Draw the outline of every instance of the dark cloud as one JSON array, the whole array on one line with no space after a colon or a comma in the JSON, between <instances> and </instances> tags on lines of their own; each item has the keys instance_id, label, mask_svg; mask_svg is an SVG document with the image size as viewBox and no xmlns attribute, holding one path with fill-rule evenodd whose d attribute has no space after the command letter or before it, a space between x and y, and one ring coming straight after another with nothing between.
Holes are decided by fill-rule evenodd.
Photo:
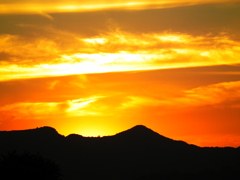
<instances>
[{"instance_id":1,"label":"dark cloud","mask_svg":"<svg viewBox=\"0 0 240 180\"><path fill-rule=\"evenodd\" d=\"M55 18L54 25L58 28L73 31L77 33L94 34L97 30L101 31L106 29L110 27L109 21L115 22L118 25L125 30L132 32L140 32L138 33L147 32L157 32L166 30L171 31L186 33L204 34L212 32L217 33L220 31L233 31L238 32L240 26L239 22L240 16L240 3L234 3L233 7L226 4L219 5L215 4L200 5L163 9L145 10L131 11L106 11L94 12L50 14ZM66 18L67 19L72 20L66 22Z\"/></svg>"},{"instance_id":2,"label":"dark cloud","mask_svg":"<svg viewBox=\"0 0 240 180\"><path fill-rule=\"evenodd\" d=\"M46 17L39 15L1 15L0 18L1 23L0 26L0 34L16 34L28 36L36 34L42 34L37 29L22 27L18 24L36 25L39 26L51 26L56 29L79 34L83 36L92 36L97 35L102 32L109 31L109 29L119 27L126 31L144 33L164 31L169 31L194 34L218 33L223 31L238 32L240 25L239 21L240 17L240 2L229 4L230 3L216 4L210 4L190 6L163 9L141 10L120 10L116 11L110 10L89 12L69 13L56 13L50 14L54 20L47 19ZM47 36L47 33L43 34Z\"/></svg>"},{"instance_id":3,"label":"dark cloud","mask_svg":"<svg viewBox=\"0 0 240 180\"><path fill-rule=\"evenodd\" d=\"M1 52L0 53L0 63L2 61L6 61L10 60L13 56L7 53Z\"/></svg>"},{"instance_id":4,"label":"dark cloud","mask_svg":"<svg viewBox=\"0 0 240 180\"><path fill-rule=\"evenodd\" d=\"M32 27L28 26L28 28L21 26L25 24L33 26L36 25L40 27L50 25L51 21L45 17L38 15L0 15L0 34L7 34L25 36L27 37L32 36L38 34L38 37L41 33L35 28L34 30Z\"/></svg>"}]
</instances>

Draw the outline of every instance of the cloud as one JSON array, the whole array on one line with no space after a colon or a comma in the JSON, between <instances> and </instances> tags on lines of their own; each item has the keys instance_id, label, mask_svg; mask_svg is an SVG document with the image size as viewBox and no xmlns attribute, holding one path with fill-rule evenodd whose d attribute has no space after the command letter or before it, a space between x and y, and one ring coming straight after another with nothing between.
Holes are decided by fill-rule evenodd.
<instances>
[{"instance_id":1,"label":"cloud","mask_svg":"<svg viewBox=\"0 0 240 180\"><path fill-rule=\"evenodd\" d=\"M6 80L54 76L61 76L77 74L100 73L108 72L129 71L187 67L208 66L226 64L234 64L239 63L240 53L240 45L239 41L234 39L235 36L225 33L214 35L208 34L204 36L196 36L185 34L170 32L152 33L134 34L119 30L102 34L98 36L87 38L83 38L75 34L61 31L46 27L43 29L55 34L53 36L45 37L25 38L15 35L1 35L0 50L1 54L0 71L2 81Z\"/></svg>"},{"instance_id":2,"label":"cloud","mask_svg":"<svg viewBox=\"0 0 240 180\"><path fill-rule=\"evenodd\" d=\"M6 1L1 2L1 7L0 12L3 14L9 14L16 13L20 14L37 13L41 14L43 13L66 12L71 12L94 11L98 10L117 9L129 9L133 10L146 9L154 9L175 7L200 4L211 3L234 2L236 0L205 0L200 2L198 1L181 0L181 1L172 0L166 1L153 1L155 0L148 1L144 0L140 0L133 2L128 0L116 1L86 1L88 2L82 1L83 2L77 1L68 1L64 0L50 1L52 2L41 0L33 2L29 0L23 1L18 1L10 1L6 2Z\"/></svg>"},{"instance_id":3,"label":"cloud","mask_svg":"<svg viewBox=\"0 0 240 180\"><path fill-rule=\"evenodd\" d=\"M40 103L19 103L7 105L0 108L0 113L4 115L5 114L10 114L15 117L13 118L15 119L42 119L55 115L55 116L63 114L62 111L65 110L67 104L62 104L51 102L46 103L42 102L38 102Z\"/></svg>"},{"instance_id":4,"label":"cloud","mask_svg":"<svg viewBox=\"0 0 240 180\"><path fill-rule=\"evenodd\" d=\"M226 82L204 86L184 91L181 97L171 98L167 99L169 100L162 101L162 105L166 107L181 108L188 108L206 106L212 106L221 108L225 107L226 108L236 108L239 106L240 102L240 81L235 81L231 82Z\"/></svg>"},{"instance_id":5,"label":"cloud","mask_svg":"<svg viewBox=\"0 0 240 180\"><path fill-rule=\"evenodd\" d=\"M127 109L132 108L136 108L137 106L137 108L141 107L145 106L143 107L150 106L156 106L161 105L160 101L156 99L149 97L132 96L129 96L125 99L127 99L125 102L121 103L120 108Z\"/></svg>"},{"instance_id":6,"label":"cloud","mask_svg":"<svg viewBox=\"0 0 240 180\"><path fill-rule=\"evenodd\" d=\"M220 104L229 106L228 105L230 104L231 106L236 103L239 104L240 102L240 81L236 81L232 82L225 82L211 85L204 87L199 87L191 90L185 91L185 97L181 100L184 102L189 102L186 104L192 104L193 106L210 105L216 105Z\"/></svg>"},{"instance_id":7,"label":"cloud","mask_svg":"<svg viewBox=\"0 0 240 180\"><path fill-rule=\"evenodd\" d=\"M40 15L48 19L53 21L54 19L52 16L46 13L40 13Z\"/></svg>"},{"instance_id":8,"label":"cloud","mask_svg":"<svg viewBox=\"0 0 240 180\"><path fill-rule=\"evenodd\" d=\"M6 117L7 114L11 114L14 118L12 119L19 120L25 119L36 120L43 120L50 117L59 117L63 118L65 117L86 116L92 116L99 115L100 112L88 106L98 100L102 96L95 96L93 97L85 98L70 100L68 100L64 102L22 102L18 103L10 104L0 107L0 113L2 117Z\"/></svg>"},{"instance_id":9,"label":"cloud","mask_svg":"<svg viewBox=\"0 0 240 180\"><path fill-rule=\"evenodd\" d=\"M57 86L57 83L58 85L60 81L59 80L55 80L55 81L50 82L48 86L48 89L52 90L53 89Z\"/></svg>"},{"instance_id":10,"label":"cloud","mask_svg":"<svg viewBox=\"0 0 240 180\"><path fill-rule=\"evenodd\" d=\"M57 56L56 54L58 50L57 43L50 40L49 40L38 38L34 39L28 39L20 36L12 35L0 35L0 41L1 39L0 46L0 52L2 52L2 54L7 54L9 58L6 58L2 57L2 62L7 63L15 63L19 65L24 64L29 64L27 65L35 64L39 62L45 62L47 57L50 60L55 58L56 60Z\"/></svg>"},{"instance_id":11,"label":"cloud","mask_svg":"<svg viewBox=\"0 0 240 180\"><path fill-rule=\"evenodd\" d=\"M199 107L208 106L212 106L223 109L223 107L228 108L240 108L240 81L235 81L233 82L226 82L204 86L199 87L183 91L180 95L180 92L177 96L173 96L170 94L163 97L157 97L153 95L145 96L143 93L142 96L128 96L122 104L118 107L124 109L141 108L139 109L146 108L155 108L153 109L159 108L160 110L164 110L185 109Z\"/></svg>"}]
</instances>

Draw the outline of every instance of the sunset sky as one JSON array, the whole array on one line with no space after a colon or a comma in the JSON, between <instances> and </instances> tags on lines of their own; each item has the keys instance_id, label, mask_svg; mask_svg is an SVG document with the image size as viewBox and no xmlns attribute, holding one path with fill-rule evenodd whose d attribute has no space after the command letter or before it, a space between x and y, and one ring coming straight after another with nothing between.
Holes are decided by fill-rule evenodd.
<instances>
[{"instance_id":1,"label":"sunset sky","mask_svg":"<svg viewBox=\"0 0 240 180\"><path fill-rule=\"evenodd\" d=\"M123 0L100 0L96 1L68 0L1 0L0 5L0 130L20 130L46 126L51 126L63 135L75 133L87 136L99 136L112 135L140 124L144 125L160 134L170 138L201 146L240 146L240 0L234 0L140 0L133 1Z\"/></svg>"}]
</instances>

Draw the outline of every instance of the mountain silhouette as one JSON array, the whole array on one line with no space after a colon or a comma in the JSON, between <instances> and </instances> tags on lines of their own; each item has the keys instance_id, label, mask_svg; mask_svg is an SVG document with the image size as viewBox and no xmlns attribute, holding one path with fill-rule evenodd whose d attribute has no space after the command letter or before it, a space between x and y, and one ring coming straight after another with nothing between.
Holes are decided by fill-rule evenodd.
<instances>
[{"instance_id":1,"label":"mountain silhouette","mask_svg":"<svg viewBox=\"0 0 240 180\"><path fill-rule=\"evenodd\" d=\"M133 127L132 128L122 132L116 134L115 137L124 138L132 138L136 140L138 139L145 140L150 138L153 139L157 139L157 137L160 141L160 138L164 141L168 139L168 138L165 137L160 135L152 130L142 125L138 125Z\"/></svg>"},{"instance_id":2,"label":"mountain silhouette","mask_svg":"<svg viewBox=\"0 0 240 180\"><path fill-rule=\"evenodd\" d=\"M132 141L132 143L137 143L135 142L144 143L148 143L148 144L152 143L152 145L160 145L163 147L171 148L170 147L170 146L174 146L180 148L180 146L184 146L188 145L188 144L182 141L176 141L174 140L161 135L146 127L142 125L137 125L132 128L125 131L119 133L114 136L114 138L119 139L121 139L126 142L127 141ZM156 143L157 142L159 143Z\"/></svg>"},{"instance_id":3,"label":"mountain silhouette","mask_svg":"<svg viewBox=\"0 0 240 180\"><path fill-rule=\"evenodd\" d=\"M112 136L98 137L85 137L75 134L71 134L65 137L59 134L54 128L48 127L43 127L34 129L18 131L0 131L0 154L4 155L10 152L15 151L21 153L27 152L40 155L45 158L50 159L58 164L62 171L64 180L90 179L112 179L166 179L213 179L213 177L229 179L239 179L240 159L240 148L232 148L228 147L224 148L203 148L180 141L174 140L163 136L142 125L141 124Z\"/></svg>"}]
</instances>

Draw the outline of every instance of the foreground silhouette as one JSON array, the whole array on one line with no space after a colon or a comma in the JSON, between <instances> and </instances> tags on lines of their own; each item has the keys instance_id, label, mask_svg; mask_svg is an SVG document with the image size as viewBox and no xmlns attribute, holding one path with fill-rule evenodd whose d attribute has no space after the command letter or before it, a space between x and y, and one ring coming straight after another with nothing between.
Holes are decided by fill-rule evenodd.
<instances>
[{"instance_id":1,"label":"foreground silhouette","mask_svg":"<svg viewBox=\"0 0 240 180\"><path fill-rule=\"evenodd\" d=\"M0 177L10 180L22 179L27 180L60 180L61 176L59 167L52 161L44 158L38 154L33 154L26 152L20 154L15 151L12 152L7 154L8 155L3 155L0 160Z\"/></svg>"},{"instance_id":2,"label":"foreground silhouette","mask_svg":"<svg viewBox=\"0 0 240 180\"><path fill-rule=\"evenodd\" d=\"M163 180L168 179L202 179L232 179L230 180L240 179L240 148L232 148L228 147L222 148L201 148L197 146L188 144L182 141L176 141L160 135L144 126L139 125L117 134L113 136L99 137L84 137L79 135L73 134L66 137L58 134L56 130L50 127L44 127L30 130L18 131L0 131L0 144L1 142L0 155L10 151L15 150L20 153L27 151L34 154L38 153L45 158L50 159L56 162L62 170L64 180L76 180L80 179L87 180L95 179L112 180L125 179L123 180L144 179L159 179Z\"/></svg>"}]
</instances>

